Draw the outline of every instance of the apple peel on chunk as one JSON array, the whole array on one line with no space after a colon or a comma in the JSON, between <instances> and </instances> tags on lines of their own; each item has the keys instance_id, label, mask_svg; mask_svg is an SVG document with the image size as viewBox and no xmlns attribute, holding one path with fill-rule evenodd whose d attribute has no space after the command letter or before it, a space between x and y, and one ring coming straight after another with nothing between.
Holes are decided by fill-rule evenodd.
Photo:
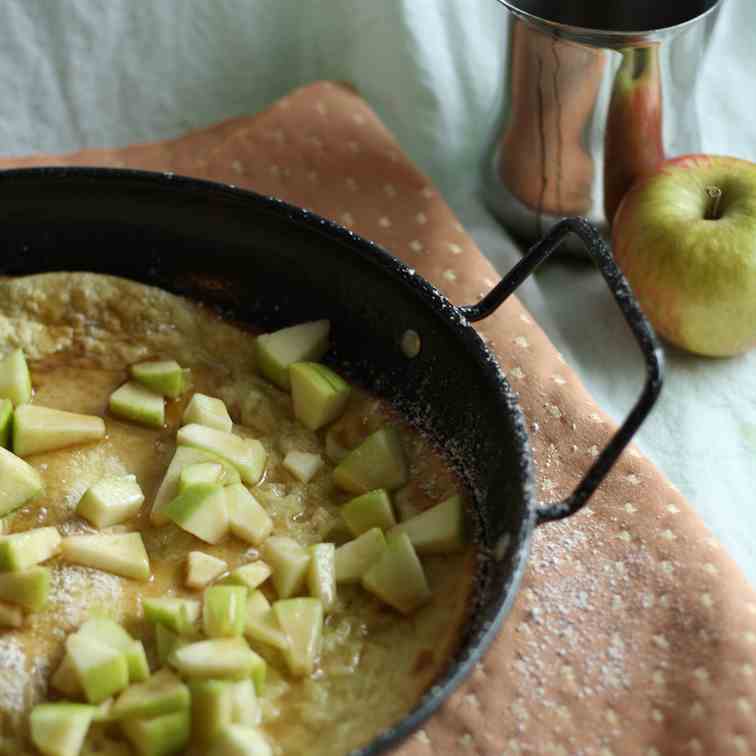
<instances>
[{"instance_id":1,"label":"apple peel on chunk","mask_svg":"<svg viewBox=\"0 0 756 756\"><path fill-rule=\"evenodd\" d=\"M65 561L102 570L124 577L142 581L148 580L150 576L150 567L149 560L140 532L121 534L69 536L62 541L62 556Z\"/></svg>"},{"instance_id":2,"label":"apple peel on chunk","mask_svg":"<svg viewBox=\"0 0 756 756\"><path fill-rule=\"evenodd\" d=\"M369 436L358 446L347 454L334 469L333 478L336 485L348 492L359 494L382 488L391 491L401 487L407 480L407 466L398 430L392 426L385 426Z\"/></svg>"},{"instance_id":3,"label":"apple peel on chunk","mask_svg":"<svg viewBox=\"0 0 756 756\"><path fill-rule=\"evenodd\" d=\"M114 392L111 396L109 402L109 410L114 416L134 422L152 428L162 428L165 423L165 403L163 396L134 381L129 381Z\"/></svg>"},{"instance_id":4,"label":"apple peel on chunk","mask_svg":"<svg viewBox=\"0 0 756 756\"><path fill-rule=\"evenodd\" d=\"M170 399L176 399L184 393L190 378L187 374L175 360L161 360L141 363L131 366L130 373L135 380L154 392Z\"/></svg>"},{"instance_id":5,"label":"apple peel on chunk","mask_svg":"<svg viewBox=\"0 0 756 756\"><path fill-rule=\"evenodd\" d=\"M56 555L59 551L61 543L61 537L55 527L43 527L4 536L0 536L0 572L7 571L21 571L46 561Z\"/></svg>"},{"instance_id":6,"label":"apple peel on chunk","mask_svg":"<svg viewBox=\"0 0 756 756\"><path fill-rule=\"evenodd\" d=\"M17 407L31 401L32 395L32 382L25 356L21 349L16 349L0 360L0 398L7 398Z\"/></svg>"},{"instance_id":7,"label":"apple peel on chunk","mask_svg":"<svg viewBox=\"0 0 756 756\"><path fill-rule=\"evenodd\" d=\"M200 393L195 393L187 406L182 419L183 425L198 424L225 432L230 432L234 426L225 403L221 399Z\"/></svg>"},{"instance_id":8,"label":"apple peel on chunk","mask_svg":"<svg viewBox=\"0 0 756 756\"><path fill-rule=\"evenodd\" d=\"M0 518L27 503L44 492L44 483L39 473L30 465L18 456L0 446Z\"/></svg>"},{"instance_id":9,"label":"apple peel on chunk","mask_svg":"<svg viewBox=\"0 0 756 756\"><path fill-rule=\"evenodd\" d=\"M45 756L79 756L96 710L94 706L84 704L65 702L43 703L35 706L30 715L30 729L31 739L37 749Z\"/></svg>"},{"instance_id":10,"label":"apple peel on chunk","mask_svg":"<svg viewBox=\"0 0 756 756\"><path fill-rule=\"evenodd\" d=\"M226 493L229 522L229 528L233 535L253 545L258 546L269 536L273 529L273 521L249 490L241 484L234 484L225 488Z\"/></svg>"},{"instance_id":11,"label":"apple peel on chunk","mask_svg":"<svg viewBox=\"0 0 756 756\"><path fill-rule=\"evenodd\" d=\"M329 342L330 324L329 320L318 320L287 327L271 333L258 336L255 344L257 365L262 375L284 390L289 390L290 386L289 366L299 362L316 362L321 359L328 349Z\"/></svg>"},{"instance_id":12,"label":"apple peel on chunk","mask_svg":"<svg viewBox=\"0 0 756 756\"><path fill-rule=\"evenodd\" d=\"M59 450L76 445L91 443L104 439L106 435L105 421L100 417L64 411L35 405L26 404L15 409L13 421L13 445L14 453L22 457Z\"/></svg>"},{"instance_id":13,"label":"apple peel on chunk","mask_svg":"<svg viewBox=\"0 0 756 756\"><path fill-rule=\"evenodd\" d=\"M229 522L226 489L218 484L197 484L188 488L175 499L171 503L165 511L169 518L181 528L210 544L216 544L222 540L228 532Z\"/></svg>"},{"instance_id":14,"label":"apple peel on chunk","mask_svg":"<svg viewBox=\"0 0 756 756\"><path fill-rule=\"evenodd\" d=\"M124 522L136 516L145 500L144 495L134 475L110 476L102 479L89 488L82 497L77 506L77 514L85 518L98 529L104 529Z\"/></svg>"}]
</instances>

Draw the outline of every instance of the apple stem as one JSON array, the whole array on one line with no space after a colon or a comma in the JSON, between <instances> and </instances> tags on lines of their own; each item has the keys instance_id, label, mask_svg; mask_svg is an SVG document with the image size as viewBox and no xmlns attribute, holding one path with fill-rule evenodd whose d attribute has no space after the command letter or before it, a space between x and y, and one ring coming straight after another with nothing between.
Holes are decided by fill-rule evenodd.
<instances>
[{"instance_id":1,"label":"apple stem","mask_svg":"<svg viewBox=\"0 0 756 756\"><path fill-rule=\"evenodd\" d=\"M722 191L719 187L711 185L706 187L705 191L709 200L706 208L705 219L712 220L716 220L721 217L719 212L721 199L722 195Z\"/></svg>"}]
</instances>

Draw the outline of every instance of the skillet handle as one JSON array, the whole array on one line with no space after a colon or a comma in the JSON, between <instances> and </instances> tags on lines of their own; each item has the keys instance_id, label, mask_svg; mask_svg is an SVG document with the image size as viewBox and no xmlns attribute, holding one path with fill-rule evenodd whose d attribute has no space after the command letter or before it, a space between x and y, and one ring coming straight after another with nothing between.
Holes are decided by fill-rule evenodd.
<instances>
[{"instance_id":1,"label":"skillet handle","mask_svg":"<svg viewBox=\"0 0 756 756\"><path fill-rule=\"evenodd\" d=\"M630 413L588 470L571 495L564 500L547 504L537 510L537 524L555 521L576 513L584 506L611 469L655 404L663 383L663 353L650 324L642 312L624 276L615 262L608 246L595 228L584 218L566 218L555 225L544 238L535 244L489 294L484 297L478 304L459 308L460 313L472 322L480 321L494 312L541 263L554 253L568 234L573 233L584 243L590 256L598 268L638 344L643 355L646 369L646 378L643 390Z\"/></svg>"}]
</instances>

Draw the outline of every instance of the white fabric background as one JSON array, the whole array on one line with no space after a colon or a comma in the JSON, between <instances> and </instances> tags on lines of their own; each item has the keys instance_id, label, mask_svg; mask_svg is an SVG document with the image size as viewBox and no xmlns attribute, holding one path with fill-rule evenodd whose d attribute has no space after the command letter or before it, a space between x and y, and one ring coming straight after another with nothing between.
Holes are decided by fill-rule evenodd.
<instances>
[{"instance_id":1,"label":"white fabric background","mask_svg":"<svg viewBox=\"0 0 756 756\"><path fill-rule=\"evenodd\" d=\"M405 149L434 180L483 249L503 273L519 254L479 201L476 173L494 115L504 50L506 10L494 0L190 0L162 0L152 3L123 0L4 0L0 6L0 153L11 154L116 145L175 136L223 118L258 111L293 87L320 78L352 81L397 135ZM682 490L756 583L756 352L738 359L710 361L668 351L669 372L661 406L640 434L639 444ZM618 419L631 404L641 384L640 362L597 274L555 263L524 287L520 295L599 401ZM726 0L700 81L699 104L706 150L756 159L756 107L753 96L756 79L756 4L751 0Z\"/></svg>"}]
</instances>

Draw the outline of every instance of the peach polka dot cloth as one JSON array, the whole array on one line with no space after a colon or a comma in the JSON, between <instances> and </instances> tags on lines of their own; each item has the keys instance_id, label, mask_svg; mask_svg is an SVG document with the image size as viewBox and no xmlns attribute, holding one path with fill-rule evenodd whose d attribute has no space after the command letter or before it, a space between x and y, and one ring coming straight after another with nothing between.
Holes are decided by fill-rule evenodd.
<instances>
[{"instance_id":1,"label":"peach polka dot cloth","mask_svg":"<svg viewBox=\"0 0 756 756\"><path fill-rule=\"evenodd\" d=\"M396 750L403 756L439 754L591 756L680 756L756 754L756 594L678 492L637 451L629 451L581 515L537 530L522 591L498 638L469 679L433 718ZM173 141L108 150L91 150L65 156L37 156L0 161L1 168L56 164L117 166L176 172L246 187L310 208L374 240L412 266L459 304L473 303L499 279L429 181L413 165L364 101L348 87L322 81L292 93L258 116L232 120ZM570 491L613 429L527 311L513 298L479 328L520 396L528 421L538 469L538 489L543 500L560 498Z\"/></svg>"}]
</instances>

